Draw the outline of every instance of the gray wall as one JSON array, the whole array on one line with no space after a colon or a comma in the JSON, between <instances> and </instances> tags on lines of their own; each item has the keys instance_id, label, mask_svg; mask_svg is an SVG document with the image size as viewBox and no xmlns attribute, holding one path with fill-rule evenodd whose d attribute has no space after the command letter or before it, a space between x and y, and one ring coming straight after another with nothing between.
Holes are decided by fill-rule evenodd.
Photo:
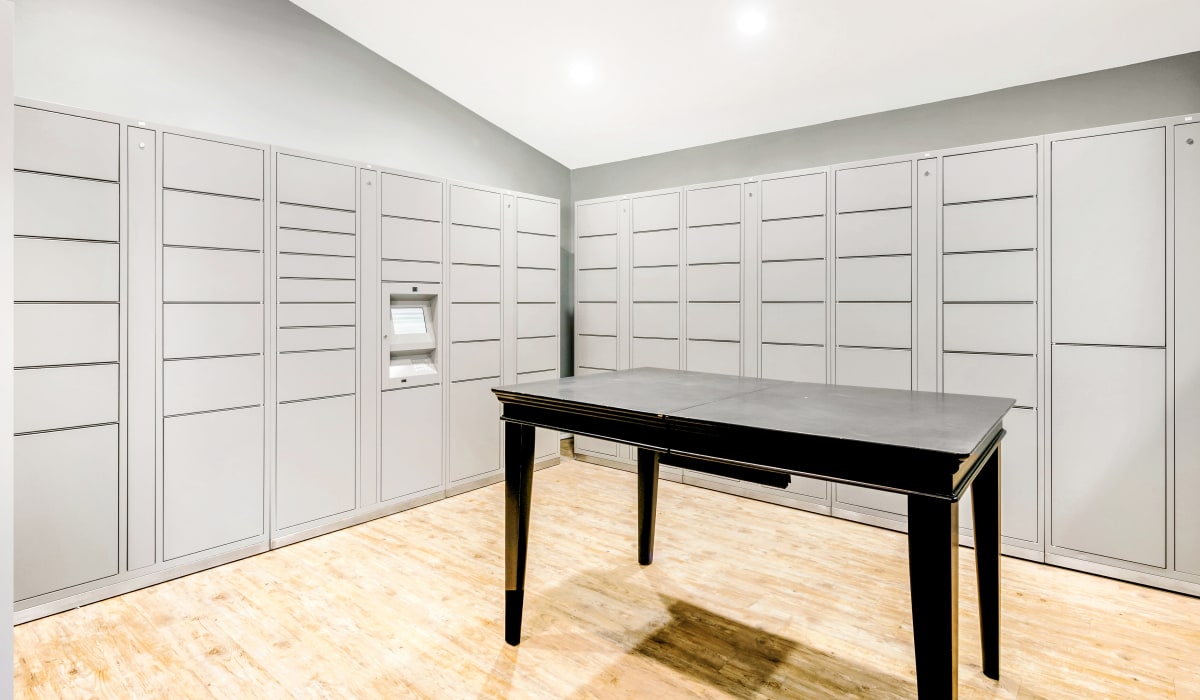
<instances>
[{"instance_id":1,"label":"gray wall","mask_svg":"<svg viewBox=\"0 0 1200 700\"><path fill-rule=\"evenodd\" d=\"M1200 52L918 106L579 169L572 171L572 197L578 200L902 154L1156 118L1200 111Z\"/></svg>"},{"instance_id":2,"label":"gray wall","mask_svg":"<svg viewBox=\"0 0 1200 700\"><path fill-rule=\"evenodd\" d=\"M13 301L12 274L4 274L0 290L0 398L0 471L0 699L12 698L13 660L12 618L13 583L13 459L12 371ZM12 270L12 262L13 122L12 109L0 111L0 270ZM12 76L13 2L0 0L0 104L11 104L12 90Z\"/></svg>"},{"instance_id":3,"label":"gray wall","mask_svg":"<svg viewBox=\"0 0 1200 700\"><path fill-rule=\"evenodd\" d=\"M21 0L16 13L15 84L18 96L279 145L386 166L559 198L563 203L563 271L571 270L570 170L285 0ZM564 300L570 300L570 278L564 273ZM563 367L570 367L570 355L564 355Z\"/></svg>"}]
</instances>

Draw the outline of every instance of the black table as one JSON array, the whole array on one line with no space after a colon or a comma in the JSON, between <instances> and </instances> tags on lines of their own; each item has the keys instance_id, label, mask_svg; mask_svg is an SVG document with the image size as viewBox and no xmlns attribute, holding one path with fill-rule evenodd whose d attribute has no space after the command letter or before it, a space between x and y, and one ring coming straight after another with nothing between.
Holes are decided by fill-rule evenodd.
<instances>
[{"instance_id":1,"label":"black table","mask_svg":"<svg viewBox=\"0 0 1200 700\"><path fill-rule=\"evenodd\" d=\"M793 474L907 494L908 500L908 541L918 692L923 697L957 697L957 620L958 502L970 487L972 495L984 674L999 679L1000 442L1004 434L1002 419L1015 402L1011 399L801 383L655 369L636 369L494 388L503 406L506 483L506 641L513 646L520 642L536 426L633 445L638 453L639 563L651 564L659 462L784 486Z\"/></svg>"}]
</instances>

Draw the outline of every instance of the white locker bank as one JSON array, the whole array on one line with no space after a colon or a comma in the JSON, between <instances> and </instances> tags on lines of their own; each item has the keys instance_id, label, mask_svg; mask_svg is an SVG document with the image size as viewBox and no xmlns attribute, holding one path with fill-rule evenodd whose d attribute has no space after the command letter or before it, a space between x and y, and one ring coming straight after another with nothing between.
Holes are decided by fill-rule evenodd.
<instances>
[{"instance_id":1,"label":"white locker bank","mask_svg":"<svg viewBox=\"0 0 1200 700\"><path fill-rule=\"evenodd\" d=\"M496 482L502 477L499 407L491 387L559 376L559 201L547 198L48 104L21 101L15 108L15 445L14 600L18 622L50 614ZM538 466L558 462L558 435L539 435Z\"/></svg>"}]
</instances>

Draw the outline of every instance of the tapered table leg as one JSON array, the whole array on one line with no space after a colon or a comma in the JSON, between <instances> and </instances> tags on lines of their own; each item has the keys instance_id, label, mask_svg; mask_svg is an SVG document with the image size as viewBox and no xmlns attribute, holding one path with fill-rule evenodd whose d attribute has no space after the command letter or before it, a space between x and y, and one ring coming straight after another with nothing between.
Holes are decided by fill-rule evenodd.
<instances>
[{"instance_id":1,"label":"tapered table leg","mask_svg":"<svg viewBox=\"0 0 1200 700\"><path fill-rule=\"evenodd\" d=\"M910 494L908 498L908 532L910 580L918 691L919 698L956 698L958 681L957 587L958 503Z\"/></svg>"},{"instance_id":2,"label":"tapered table leg","mask_svg":"<svg viewBox=\"0 0 1200 700\"><path fill-rule=\"evenodd\" d=\"M505 641L510 645L519 645L522 620L524 585L527 555L530 514L531 488L534 469L534 453L535 427L510 422L505 422L505 562L506 586L505 609Z\"/></svg>"},{"instance_id":3,"label":"tapered table leg","mask_svg":"<svg viewBox=\"0 0 1200 700\"><path fill-rule=\"evenodd\" d=\"M973 520L983 664L985 676L998 680L1000 675L1000 548L1001 518L1000 501L1001 447L997 447L971 485L973 512Z\"/></svg>"},{"instance_id":4,"label":"tapered table leg","mask_svg":"<svg viewBox=\"0 0 1200 700\"><path fill-rule=\"evenodd\" d=\"M642 566L651 564L653 557L657 492L659 477L659 452L638 448L638 517L639 539L638 561Z\"/></svg>"}]
</instances>

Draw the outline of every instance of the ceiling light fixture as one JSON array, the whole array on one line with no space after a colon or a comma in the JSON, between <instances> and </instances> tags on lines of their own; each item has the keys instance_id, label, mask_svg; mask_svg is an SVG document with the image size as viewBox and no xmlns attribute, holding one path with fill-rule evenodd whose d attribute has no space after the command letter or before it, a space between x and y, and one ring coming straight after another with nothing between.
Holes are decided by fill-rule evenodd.
<instances>
[{"instance_id":1,"label":"ceiling light fixture","mask_svg":"<svg viewBox=\"0 0 1200 700\"><path fill-rule=\"evenodd\" d=\"M573 82L580 85L584 85L592 83L595 78L595 71L593 66L584 60L571 65L568 72L570 77Z\"/></svg>"},{"instance_id":2,"label":"ceiling light fixture","mask_svg":"<svg viewBox=\"0 0 1200 700\"><path fill-rule=\"evenodd\" d=\"M737 26L739 31L745 35L755 35L760 34L765 30L767 23L766 17L761 11L754 9L746 9L741 12L737 19Z\"/></svg>"}]
</instances>

